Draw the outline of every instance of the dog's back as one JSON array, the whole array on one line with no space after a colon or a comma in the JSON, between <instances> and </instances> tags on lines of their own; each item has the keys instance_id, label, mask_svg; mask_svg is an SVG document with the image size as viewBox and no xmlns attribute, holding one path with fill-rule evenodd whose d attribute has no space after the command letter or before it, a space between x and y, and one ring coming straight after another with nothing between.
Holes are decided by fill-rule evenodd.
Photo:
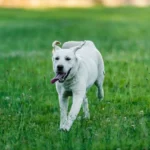
<instances>
[{"instance_id":1,"label":"dog's back","mask_svg":"<svg viewBox=\"0 0 150 150\"><path fill-rule=\"evenodd\" d=\"M64 49L68 49L73 47L78 46L84 42L82 41L67 41L69 42L65 42L62 47Z\"/></svg>"},{"instance_id":2,"label":"dog's back","mask_svg":"<svg viewBox=\"0 0 150 150\"><path fill-rule=\"evenodd\" d=\"M91 41L67 41L69 42L65 42L62 47L64 49L68 49L82 45L83 45L77 52L76 54L85 59L85 60L88 59L93 59L98 61L100 59L101 55L98 51L93 42Z\"/></svg>"}]
</instances>

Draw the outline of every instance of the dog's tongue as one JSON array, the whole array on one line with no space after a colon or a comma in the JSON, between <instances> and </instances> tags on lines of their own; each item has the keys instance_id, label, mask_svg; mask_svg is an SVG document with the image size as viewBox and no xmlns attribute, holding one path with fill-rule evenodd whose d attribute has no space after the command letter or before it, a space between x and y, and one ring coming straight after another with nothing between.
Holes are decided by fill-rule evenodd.
<instances>
[{"instance_id":1,"label":"dog's tongue","mask_svg":"<svg viewBox=\"0 0 150 150\"><path fill-rule=\"evenodd\" d=\"M64 73L60 74L57 74L56 77L54 77L51 81L52 84L59 80L59 79L64 78L62 77L66 74Z\"/></svg>"}]
</instances>

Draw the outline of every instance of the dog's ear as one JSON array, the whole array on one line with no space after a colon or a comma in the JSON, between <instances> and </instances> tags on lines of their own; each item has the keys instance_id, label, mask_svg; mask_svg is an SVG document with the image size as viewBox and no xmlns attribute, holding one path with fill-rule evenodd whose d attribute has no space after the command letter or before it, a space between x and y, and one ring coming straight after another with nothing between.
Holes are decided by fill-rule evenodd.
<instances>
[{"instance_id":1,"label":"dog's ear","mask_svg":"<svg viewBox=\"0 0 150 150\"><path fill-rule=\"evenodd\" d=\"M79 50L80 49L85 45L86 41L83 42L83 43L78 46L74 47L73 49L74 53L76 53L78 49Z\"/></svg>"},{"instance_id":2,"label":"dog's ear","mask_svg":"<svg viewBox=\"0 0 150 150\"><path fill-rule=\"evenodd\" d=\"M53 49L53 53L55 50L60 50L61 49L58 45L62 44L58 41L54 41L52 44Z\"/></svg>"}]
</instances>

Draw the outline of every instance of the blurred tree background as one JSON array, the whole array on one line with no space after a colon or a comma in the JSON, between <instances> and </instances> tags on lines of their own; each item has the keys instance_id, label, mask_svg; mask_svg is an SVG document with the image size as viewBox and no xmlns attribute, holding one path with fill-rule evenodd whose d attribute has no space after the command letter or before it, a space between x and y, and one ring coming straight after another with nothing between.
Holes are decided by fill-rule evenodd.
<instances>
[{"instance_id":1,"label":"blurred tree background","mask_svg":"<svg viewBox=\"0 0 150 150\"><path fill-rule=\"evenodd\" d=\"M70 7L87 7L92 6L96 4L99 4L109 6L113 6L130 5L142 6L146 6L150 5L150 0L0 0L0 6L9 7L63 7L61 6Z\"/></svg>"}]
</instances>

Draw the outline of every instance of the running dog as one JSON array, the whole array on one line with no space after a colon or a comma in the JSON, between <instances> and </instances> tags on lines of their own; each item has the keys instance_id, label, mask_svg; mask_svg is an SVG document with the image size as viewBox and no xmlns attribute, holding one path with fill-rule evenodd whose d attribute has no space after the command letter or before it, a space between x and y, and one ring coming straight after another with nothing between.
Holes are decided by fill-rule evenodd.
<instances>
[{"instance_id":1,"label":"running dog","mask_svg":"<svg viewBox=\"0 0 150 150\"><path fill-rule=\"evenodd\" d=\"M73 41L65 42L62 46L62 48L58 46L60 43L59 41L55 41L52 43L53 49L52 59L53 63L53 69L56 75L51 81L52 84L56 82L56 89L58 94L60 107L60 129L62 130L69 131L80 110L81 106L83 107L84 115L85 113L85 118L90 118L89 110L88 105L88 101L86 95L88 89L94 84L96 85L98 90L97 94L99 99L103 99L104 95L103 87L104 75L104 64L103 59L100 52L97 49L92 41ZM69 96L73 96L73 100L70 112L68 114L68 100L67 100Z\"/></svg>"}]
</instances>

